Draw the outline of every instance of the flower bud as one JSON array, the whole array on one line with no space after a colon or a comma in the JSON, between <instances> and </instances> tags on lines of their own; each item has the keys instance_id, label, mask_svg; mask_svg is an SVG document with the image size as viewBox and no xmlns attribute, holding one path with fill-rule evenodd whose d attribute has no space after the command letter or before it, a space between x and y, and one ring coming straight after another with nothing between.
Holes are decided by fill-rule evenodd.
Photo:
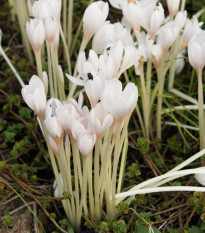
<instances>
[{"instance_id":1,"label":"flower bud","mask_svg":"<svg viewBox=\"0 0 205 233\"><path fill-rule=\"evenodd\" d=\"M78 144L80 152L85 160L87 157L93 149L96 141L96 136L95 134L89 135L91 134L82 134L84 135L80 135L80 137L78 139Z\"/></svg>"},{"instance_id":2,"label":"flower bud","mask_svg":"<svg viewBox=\"0 0 205 233\"><path fill-rule=\"evenodd\" d=\"M29 84L22 88L21 92L24 100L31 109L40 117L44 117L46 106L46 96L43 82L41 80L38 76L34 75L33 75L29 82Z\"/></svg>"},{"instance_id":3,"label":"flower bud","mask_svg":"<svg viewBox=\"0 0 205 233\"><path fill-rule=\"evenodd\" d=\"M169 12L170 17L173 18L176 13L178 12L179 8L180 0L167 0L167 4Z\"/></svg>"},{"instance_id":4,"label":"flower bud","mask_svg":"<svg viewBox=\"0 0 205 233\"><path fill-rule=\"evenodd\" d=\"M35 53L40 51L45 39L45 31L44 26L42 21L36 18L37 19L33 19L29 21L31 22L26 22L26 32L30 42Z\"/></svg>"},{"instance_id":5,"label":"flower bud","mask_svg":"<svg viewBox=\"0 0 205 233\"><path fill-rule=\"evenodd\" d=\"M46 72L44 70L43 75L43 79L45 91L45 92L47 96L48 90L48 76Z\"/></svg>"},{"instance_id":6,"label":"flower bud","mask_svg":"<svg viewBox=\"0 0 205 233\"><path fill-rule=\"evenodd\" d=\"M188 55L190 64L196 69L198 75L201 75L202 73L202 71L205 65L205 32L203 29L200 34L192 38L193 39L189 42L188 49Z\"/></svg>"},{"instance_id":7,"label":"flower bud","mask_svg":"<svg viewBox=\"0 0 205 233\"><path fill-rule=\"evenodd\" d=\"M85 11L83 18L83 23L84 39L85 41L89 41L91 38L99 29L103 24L105 21L108 15L108 3L104 3L103 1L97 1L99 2L95 2L88 6L86 10Z\"/></svg>"},{"instance_id":8,"label":"flower bud","mask_svg":"<svg viewBox=\"0 0 205 233\"><path fill-rule=\"evenodd\" d=\"M63 71L61 65L59 65L57 71L58 79L59 79L62 86L64 86L64 78Z\"/></svg>"},{"instance_id":9,"label":"flower bud","mask_svg":"<svg viewBox=\"0 0 205 233\"><path fill-rule=\"evenodd\" d=\"M48 140L51 148L55 155L57 156L59 153L58 147L54 139L49 135L48 136Z\"/></svg>"},{"instance_id":10,"label":"flower bud","mask_svg":"<svg viewBox=\"0 0 205 233\"><path fill-rule=\"evenodd\" d=\"M45 19L45 35L47 40L50 44L53 43L54 39L55 39L56 33L58 29L58 25L55 18L53 18L49 17Z\"/></svg>"}]
</instances>

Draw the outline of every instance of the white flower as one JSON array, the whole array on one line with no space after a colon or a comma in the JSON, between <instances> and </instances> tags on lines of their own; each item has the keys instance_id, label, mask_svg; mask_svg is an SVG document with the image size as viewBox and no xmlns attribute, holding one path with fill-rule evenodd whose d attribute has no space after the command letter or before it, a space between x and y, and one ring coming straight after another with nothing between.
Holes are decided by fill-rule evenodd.
<instances>
[{"instance_id":1,"label":"white flower","mask_svg":"<svg viewBox=\"0 0 205 233\"><path fill-rule=\"evenodd\" d=\"M55 17L58 24L60 25L61 6L61 0L37 0L39 1L35 1L32 8L33 16L40 19L44 22L45 22L46 18L51 17Z\"/></svg>"},{"instance_id":2,"label":"white flower","mask_svg":"<svg viewBox=\"0 0 205 233\"><path fill-rule=\"evenodd\" d=\"M96 134L100 137L105 133L108 128L112 125L113 121L113 117L109 114L107 112L104 108L102 102L100 102L95 106L96 107L92 109L90 113L89 120L90 127L93 131Z\"/></svg>"},{"instance_id":3,"label":"white flower","mask_svg":"<svg viewBox=\"0 0 205 233\"><path fill-rule=\"evenodd\" d=\"M113 6L114 8L121 9L122 9L122 5L125 0L109 0L109 1L112 7Z\"/></svg>"},{"instance_id":4,"label":"white flower","mask_svg":"<svg viewBox=\"0 0 205 233\"><path fill-rule=\"evenodd\" d=\"M47 40L50 44L53 43L54 40L56 36L56 33L59 33L59 28L57 22L55 18L47 17L45 20L45 35Z\"/></svg>"},{"instance_id":5,"label":"white flower","mask_svg":"<svg viewBox=\"0 0 205 233\"><path fill-rule=\"evenodd\" d=\"M183 69L185 64L183 52L181 54L180 52L177 56L176 63L176 72L175 70L176 74L182 73L181 72Z\"/></svg>"},{"instance_id":6,"label":"white flower","mask_svg":"<svg viewBox=\"0 0 205 233\"><path fill-rule=\"evenodd\" d=\"M185 26L185 28L181 37L180 46L181 50L182 50L186 48L187 48L188 44L192 37L197 35L201 32L201 28L200 28L203 24L203 22L198 22L197 18L194 17L192 20L188 20Z\"/></svg>"},{"instance_id":7,"label":"white flower","mask_svg":"<svg viewBox=\"0 0 205 233\"><path fill-rule=\"evenodd\" d=\"M171 21L164 26L160 29L159 35L157 43L159 45L160 45L163 53L164 55L175 41L179 33L179 28L178 26L175 22Z\"/></svg>"},{"instance_id":8,"label":"white flower","mask_svg":"<svg viewBox=\"0 0 205 233\"><path fill-rule=\"evenodd\" d=\"M131 112L135 106L137 102L138 96L138 90L136 86L132 83L127 84L123 92L122 89L122 84L119 80L115 79L111 79L106 82L106 85L102 94L101 100L104 107L109 113L113 116L114 120L121 120L121 121L125 118L127 114Z\"/></svg>"},{"instance_id":9,"label":"white flower","mask_svg":"<svg viewBox=\"0 0 205 233\"><path fill-rule=\"evenodd\" d=\"M43 118L45 113L46 105L46 96L43 82L41 80L38 76L34 75L33 75L29 82L29 85L27 85L21 89L23 90L21 92L24 100L31 109L41 118Z\"/></svg>"},{"instance_id":10,"label":"white flower","mask_svg":"<svg viewBox=\"0 0 205 233\"><path fill-rule=\"evenodd\" d=\"M108 22L105 22L104 24L98 31L94 36L92 43L92 48L96 53L101 54L105 51L104 50L114 45L117 41L121 40L123 43L123 45L134 45L134 43L132 37L130 33L127 29L123 27L121 23L117 22L119 23L112 24Z\"/></svg>"},{"instance_id":11,"label":"white flower","mask_svg":"<svg viewBox=\"0 0 205 233\"><path fill-rule=\"evenodd\" d=\"M62 105L62 103L57 99L51 98L47 103L45 115L46 117L44 123L48 133L56 142L59 142L59 139L60 141L63 135L63 127L59 124L57 120L57 116L59 112L59 110Z\"/></svg>"},{"instance_id":12,"label":"white flower","mask_svg":"<svg viewBox=\"0 0 205 233\"><path fill-rule=\"evenodd\" d=\"M80 118L80 116L77 112L75 107L71 104L66 102L64 102L62 106L59 108L57 118L58 123L62 126L67 133L70 133L71 129L74 124L76 120Z\"/></svg>"},{"instance_id":13,"label":"white flower","mask_svg":"<svg viewBox=\"0 0 205 233\"><path fill-rule=\"evenodd\" d=\"M133 30L135 30L139 32L140 30L139 17L142 6L141 6L140 2L137 1L136 4L132 3L129 3L129 5L126 1L123 5L123 9L122 7L123 13L123 15L127 22L129 23Z\"/></svg>"},{"instance_id":14,"label":"white flower","mask_svg":"<svg viewBox=\"0 0 205 233\"><path fill-rule=\"evenodd\" d=\"M34 19L30 20L30 23L26 21L26 32L30 42L35 53L40 51L45 39L45 31L44 26L42 21L38 19Z\"/></svg>"},{"instance_id":15,"label":"white flower","mask_svg":"<svg viewBox=\"0 0 205 233\"><path fill-rule=\"evenodd\" d=\"M151 21L156 23L157 26L160 21L161 23L161 10L158 15L154 15L152 21L151 18L153 13L156 5L157 0L144 0L142 1L124 1L124 3L122 5L123 15L128 23L129 23L133 30L140 32L140 26L150 27L150 25Z\"/></svg>"},{"instance_id":16,"label":"white flower","mask_svg":"<svg viewBox=\"0 0 205 233\"><path fill-rule=\"evenodd\" d=\"M196 173L198 174L194 174L196 175L194 176L197 181L202 185L205 186L205 173Z\"/></svg>"},{"instance_id":17,"label":"white flower","mask_svg":"<svg viewBox=\"0 0 205 233\"><path fill-rule=\"evenodd\" d=\"M58 155L59 153L58 146L54 139L49 135L48 136L48 140L51 148L55 155Z\"/></svg>"},{"instance_id":18,"label":"white flower","mask_svg":"<svg viewBox=\"0 0 205 233\"><path fill-rule=\"evenodd\" d=\"M78 142L79 149L81 154L82 154L83 158L86 159L87 157L93 149L96 141L96 135L94 134L81 134L79 137L77 142Z\"/></svg>"},{"instance_id":19,"label":"white flower","mask_svg":"<svg viewBox=\"0 0 205 233\"><path fill-rule=\"evenodd\" d=\"M89 5L85 11L83 18L83 26L84 36L84 40L89 41L94 34L98 31L105 21L108 15L108 9L109 11L108 3L104 3L103 1L97 1L99 2L95 2Z\"/></svg>"},{"instance_id":20,"label":"white flower","mask_svg":"<svg viewBox=\"0 0 205 233\"><path fill-rule=\"evenodd\" d=\"M175 17L174 21L178 26L180 31L182 28L183 28L186 22L187 16L187 12L185 11L183 12L179 11Z\"/></svg>"},{"instance_id":21,"label":"white flower","mask_svg":"<svg viewBox=\"0 0 205 233\"><path fill-rule=\"evenodd\" d=\"M84 125L79 121L75 121L71 129L72 135L75 140L78 140L79 136L83 134L86 134L87 132L87 131Z\"/></svg>"},{"instance_id":22,"label":"white flower","mask_svg":"<svg viewBox=\"0 0 205 233\"><path fill-rule=\"evenodd\" d=\"M188 50L189 61L191 65L195 68L199 76L200 75L201 75L203 69L205 65L205 32L203 29L200 34L192 38L190 42L189 41Z\"/></svg>"},{"instance_id":23,"label":"white flower","mask_svg":"<svg viewBox=\"0 0 205 233\"><path fill-rule=\"evenodd\" d=\"M142 27L147 31L151 38L153 40L164 20L164 10L161 4L158 5L160 6L156 6L156 2L154 1L153 1L146 6L147 7L142 7L141 11L140 12L139 22Z\"/></svg>"},{"instance_id":24,"label":"white flower","mask_svg":"<svg viewBox=\"0 0 205 233\"><path fill-rule=\"evenodd\" d=\"M167 4L169 12L170 17L173 18L176 13L178 12L179 8L180 0L167 0Z\"/></svg>"}]
</instances>

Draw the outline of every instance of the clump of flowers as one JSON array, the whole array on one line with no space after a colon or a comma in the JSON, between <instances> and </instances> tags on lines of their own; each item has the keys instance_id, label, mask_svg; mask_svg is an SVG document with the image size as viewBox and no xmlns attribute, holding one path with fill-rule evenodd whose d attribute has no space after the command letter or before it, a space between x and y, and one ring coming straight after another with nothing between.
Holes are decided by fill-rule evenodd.
<instances>
[{"instance_id":1,"label":"clump of flowers","mask_svg":"<svg viewBox=\"0 0 205 233\"><path fill-rule=\"evenodd\" d=\"M35 55L38 75L33 75L26 86L17 74L17 78L21 81L23 99L36 114L44 135L56 180L54 184L55 195L69 197L61 201L68 219L75 228L80 229L82 213L99 223L102 216L102 210L106 210L108 217L117 217L116 205L126 198L128 203L133 199L133 195L145 193L164 191L205 191L203 187L186 187L182 186L166 187L157 187L170 181L185 175L196 174L196 179L204 185L204 168L179 170L204 154L205 139L204 124L202 78L202 73L205 63L205 56L204 31L199 28L203 24L198 22L196 18L189 20L183 4L179 12L179 1L167 1L169 13L169 17L165 19L164 10L161 4L154 0L129 1L125 0L110 0L111 6L121 9L124 17L123 21L113 24L106 20L109 9L108 3L101 1L90 4L83 15L83 37L74 71L71 67L69 49L72 42L70 37L66 44L66 22L62 27L60 19L61 11L61 0L38 0L32 5L28 0L29 14L33 17L26 25L26 31ZM161 129L162 99L165 82L165 74L170 70L168 89L173 92L198 105L200 134L201 151L175 168L165 174L144 182L121 194L121 184L122 184L128 144L128 125L132 113L136 108L143 135L146 139L139 138L137 145L142 153L147 153L149 142L150 118L156 96L157 97L156 124L157 131L156 136L161 140ZM199 98L198 102L173 89L174 76L177 64L175 60L187 47L191 65L196 69L199 82ZM62 39L68 71L66 75L69 80L69 93L66 95L63 71L58 60L58 50L60 37ZM143 118L137 106L138 96L138 87L130 81L126 70L134 66L141 85ZM49 74L42 70L41 51L45 43ZM156 70L158 82L155 86L151 85L153 68ZM92 38L92 48L89 52L87 59L84 50ZM124 88L120 78L123 74L127 82ZM75 93L77 85L83 87L79 92ZM7 58L0 45L0 51L7 60ZM178 70L182 70L183 62L179 66ZM88 107L85 103L84 98L89 101ZM73 24L69 16L69 26ZM67 34L72 32L70 26ZM197 51L198 56L194 56Z\"/></svg>"}]
</instances>

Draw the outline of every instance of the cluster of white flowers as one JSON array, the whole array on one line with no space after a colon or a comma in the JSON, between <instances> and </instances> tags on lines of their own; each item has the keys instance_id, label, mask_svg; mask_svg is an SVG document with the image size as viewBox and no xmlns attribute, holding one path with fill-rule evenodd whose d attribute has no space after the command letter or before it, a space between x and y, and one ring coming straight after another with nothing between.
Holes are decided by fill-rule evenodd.
<instances>
[{"instance_id":1,"label":"cluster of white flowers","mask_svg":"<svg viewBox=\"0 0 205 233\"><path fill-rule=\"evenodd\" d=\"M109 9L108 3L101 1L95 2L88 6L83 17L83 38L74 73L70 69L67 78L76 85L85 87L78 94L78 102L73 98L65 98L64 81L62 68L58 65L57 52L60 32L64 44L60 20L61 6L61 0L39 0L34 2L33 7L28 0L29 14L35 18L25 25L27 33L35 54L39 52L46 38L47 45L48 65L49 76L43 71L37 57L37 66L39 73L39 77L34 75L26 86L22 90L22 95L26 103L38 116L45 130L47 142L56 156L62 177L60 182L59 171L54 171L57 178L58 191L61 196L63 190L72 193L70 160L72 156L74 171L76 200L72 199L62 203L68 216L75 210L78 217L70 217L73 224L79 225L83 208L86 215L88 215L87 204L87 187L89 187L90 212L92 216L99 220L101 216L100 209L103 205L102 201L105 196L109 216L115 216L115 194L120 192L124 165L119 166L119 161L124 164L126 151L127 129L129 119L137 103L138 97L138 90L134 83L128 82L124 89L120 77L124 73L128 80L126 70L134 66L136 75L140 75L142 94L142 103L143 115L141 122L142 132L145 137L149 138L150 117L155 96L158 95L157 116L157 137L161 137L162 98L165 81L165 76L176 58L178 58L174 72L181 72L184 62L181 57L188 47L189 59L192 66L201 74L205 64L205 32L200 29L201 23L195 18L188 20L186 11L179 11L180 0L167 0L169 16L165 18L163 6L155 0L108 0L112 6L122 10L123 16L122 22L113 23L106 21ZM152 63L156 69L158 80L158 87L153 87L151 83ZM87 44L92 39L92 48L86 57L84 50ZM83 90L89 102L89 107L84 105ZM48 80L49 82L51 97L47 102ZM94 190L92 186L92 167L94 167ZM200 95L199 105L203 107L203 95ZM144 65L147 61L146 80L144 76ZM81 168L79 151L83 158L83 168ZM118 167L120 170L119 180L117 184ZM203 111L200 111L200 119L203 119ZM55 168L55 158L52 163ZM151 98L152 87L154 93ZM94 163L91 162L94 156ZM114 158L110 157L114 154Z\"/></svg>"},{"instance_id":2,"label":"cluster of white flowers","mask_svg":"<svg viewBox=\"0 0 205 233\"><path fill-rule=\"evenodd\" d=\"M51 43L55 48L58 47L59 41L59 27L61 27L60 23L61 5L61 0L38 0L40 1L35 1L33 5L28 0L29 15L35 18L26 23L26 31L30 42L34 51L37 52L40 50L45 40L46 39L50 45Z\"/></svg>"},{"instance_id":3,"label":"cluster of white flowers","mask_svg":"<svg viewBox=\"0 0 205 233\"><path fill-rule=\"evenodd\" d=\"M86 158L92 150L95 144L96 137L102 137L110 126L117 122L121 122L123 128L123 122L125 118L131 114L137 102L138 96L138 91L136 86L132 83L129 83L122 91L122 83L116 79L102 80L97 76L93 76L89 72L87 79L84 84L86 92L90 101L92 108L89 112L88 106L83 106L83 96L81 92L78 101L72 99L68 102L64 101L63 103L56 99L52 98L48 100L46 105L46 97L43 82L37 76L33 76L30 81L22 90L22 95L25 101L32 110L35 111L39 118L45 118L44 123L48 133L50 144L54 152L58 155L57 144L63 137L64 131L78 142L79 149L83 156Z\"/></svg>"}]
</instances>

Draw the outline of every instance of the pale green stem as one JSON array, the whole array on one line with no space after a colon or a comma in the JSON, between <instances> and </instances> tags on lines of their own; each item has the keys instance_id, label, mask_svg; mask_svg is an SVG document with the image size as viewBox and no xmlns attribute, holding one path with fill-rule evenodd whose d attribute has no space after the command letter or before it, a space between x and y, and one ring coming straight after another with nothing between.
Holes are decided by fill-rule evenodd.
<instances>
[{"instance_id":1,"label":"pale green stem","mask_svg":"<svg viewBox=\"0 0 205 233\"><path fill-rule=\"evenodd\" d=\"M204 125L203 120L204 118L203 113L204 115L203 106L203 89L202 78L202 74L200 73L198 73L198 104L199 108L198 112L199 116L199 127L200 143L200 150L204 149L205 148L204 141Z\"/></svg>"},{"instance_id":2,"label":"pale green stem","mask_svg":"<svg viewBox=\"0 0 205 233\"><path fill-rule=\"evenodd\" d=\"M54 92L53 81L52 69L51 66L52 66L51 57L49 45L47 41L46 42L47 53L48 59L48 74L49 84L50 90L50 94L52 98L55 98Z\"/></svg>"},{"instance_id":3,"label":"pale green stem","mask_svg":"<svg viewBox=\"0 0 205 233\"><path fill-rule=\"evenodd\" d=\"M63 142L59 142L61 143L58 145L60 156L57 156L58 161L62 178L63 180L64 185L64 189L66 192L70 192L71 196L72 194L71 199L72 214L74 217L74 224L76 227L76 209L73 194L71 180L70 167L68 167L68 165L65 153L63 146Z\"/></svg>"},{"instance_id":4,"label":"pale green stem","mask_svg":"<svg viewBox=\"0 0 205 233\"><path fill-rule=\"evenodd\" d=\"M57 80L58 90L59 96L61 101L67 100L66 99L64 85L64 81L63 84L59 76L58 75L59 72L58 71L59 62L58 61L58 51L56 50L54 50L55 63L56 69Z\"/></svg>"},{"instance_id":5,"label":"pale green stem","mask_svg":"<svg viewBox=\"0 0 205 233\"><path fill-rule=\"evenodd\" d=\"M153 106L155 99L157 95L159 84L157 83L154 88L152 92L152 94L150 102L150 115L153 109Z\"/></svg>"},{"instance_id":6,"label":"pale green stem","mask_svg":"<svg viewBox=\"0 0 205 233\"><path fill-rule=\"evenodd\" d=\"M116 199L124 197L126 197L134 195L145 194L151 193L168 192L182 191L195 192L205 192L205 188L204 187L186 186L180 186L168 187L164 186L166 187L149 188L142 189L125 193L116 194Z\"/></svg>"},{"instance_id":7,"label":"pale green stem","mask_svg":"<svg viewBox=\"0 0 205 233\"><path fill-rule=\"evenodd\" d=\"M180 128L181 127L192 130L197 131L199 131L199 128L197 127L190 126L188 125L178 123L178 124L173 122L163 122L167 125L179 127L179 124L180 124Z\"/></svg>"},{"instance_id":8,"label":"pale green stem","mask_svg":"<svg viewBox=\"0 0 205 233\"><path fill-rule=\"evenodd\" d=\"M103 155L101 167L99 182L100 190L101 188L101 186L103 182L103 180L105 176L106 172L107 162L109 157L110 147L113 147L110 144L112 137L113 129L114 125L110 127L108 136L106 141L104 141L105 144L105 142L107 143L104 155ZM112 143L113 145L115 144L113 143Z\"/></svg>"},{"instance_id":9,"label":"pale green stem","mask_svg":"<svg viewBox=\"0 0 205 233\"><path fill-rule=\"evenodd\" d=\"M26 21L27 21L29 17L28 18L27 7L25 1L26 0L16 1L15 3L15 7L18 19L21 32L22 38L23 43L26 49L26 50L30 63L33 64L33 58L30 45L27 37L25 27Z\"/></svg>"},{"instance_id":10,"label":"pale green stem","mask_svg":"<svg viewBox=\"0 0 205 233\"><path fill-rule=\"evenodd\" d=\"M93 192L93 188L92 181L93 183L92 176L92 155L93 157L92 152L87 159L88 160L87 165L88 165L87 170L88 168L88 188L89 198L89 202L90 212L92 217L95 217L94 199Z\"/></svg>"},{"instance_id":11,"label":"pale green stem","mask_svg":"<svg viewBox=\"0 0 205 233\"><path fill-rule=\"evenodd\" d=\"M180 11L182 11L183 12L185 8L186 0L182 0L181 5Z\"/></svg>"},{"instance_id":12,"label":"pale green stem","mask_svg":"<svg viewBox=\"0 0 205 233\"><path fill-rule=\"evenodd\" d=\"M120 191L122 187L122 182L124 177L124 173L126 164L127 153L128 147L128 142L127 131L126 129L126 134L124 140L124 145L123 149L121 162L119 176L118 180L117 193L120 193Z\"/></svg>"},{"instance_id":13,"label":"pale green stem","mask_svg":"<svg viewBox=\"0 0 205 233\"><path fill-rule=\"evenodd\" d=\"M40 120L40 123L42 127L44 135L48 149L48 150L50 157L52 166L56 180L58 189L59 189L60 196L63 196L63 192L64 192L60 178L56 162L53 152L48 141L48 137L47 130L45 128L43 120L44 119ZM68 201L64 200L62 200L62 203L65 211L68 218L70 218L73 223L73 219L71 215L70 217L71 211L69 208L69 204Z\"/></svg>"},{"instance_id":14,"label":"pale green stem","mask_svg":"<svg viewBox=\"0 0 205 233\"><path fill-rule=\"evenodd\" d=\"M162 104L162 98L164 86L164 81L165 77L163 75L163 65L164 63L163 60L160 66L157 70L158 81L159 85L158 94L157 113L157 139L158 137L161 141L161 124L162 124L161 120Z\"/></svg>"},{"instance_id":15,"label":"pale green stem","mask_svg":"<svg viewBox=\"0 0 205 233\"><path fill-rule=\"evenodd\" d=\"M25 85L22 79L15 68L10 61L10 59L8 58L1 45L0 46L0 53L3 57L13 72L19 82L22 87L26 86Z\"/></svg>"},{"instance_id":16,"label":"pale green stem","mask_svg":"<svg viewBox=\"0 0 205 233\"><path fill-rule=\"evenodd\" d=\"M187 175L196 174L200 174L205 173L204 168L205 167L201 167L199 168L194 169L190 169L174 172L169 172L160 176L155 177L141 183L137 185L129 190L118 195L118 194L115 195L115 199L116 198L120 196L122 197L117 200L116 201L116 205L117 205L126 198L126 195L120 195L124 193L125 194L132 193L135 191L140 190L144 190L144 188L155 188L161 185L178 178L183 177ZM125 201L128 203L130 203L130 201L135 197L131 197ZM131 196L133 195L128 195Z\"/></svg>"},{"instance_id":17,"label":"pale green stem","mask_svg":"<svg viewBox=\"0 0 205 233\"><path fill-rule=\"evenodd\" d=\"M69 53L67 43L66 45L66 40L62 29L61 25L59 26L60 32L60 33L62 40L66 56L66 58L68 65L68 69L70 75L72 73L71 69L71 65Z\"/></svg>"},{"instance_id":18,"label":"pale green stem","mask_svg":"<svg viewBox=\"0 0 205 233\"><path fill-rule=\"evenodd\" d=\"M143 113L145 129L145 135L148 139L149 137L149 111L147 103L148 103L147 98L146 88L145 84L144 73L144 67L142 63L140 66L140 77L142 92L142 103ZM147 111L148 109L148 113Z\"/></svg>"},{"instance_id":19,"label":"pale green stem","mask_svg":"<svg viewBox=\"0 0 205 233\"><path fill-rule=\"evenodd\" d=\"M53 72L54 88L54 92L55 98L58 98L58 88L57 75L57 71L56 67L55 58L54 49L52 45L50 46L51 56L52 66Z\"/></svg>"},{"instance_id":20,"label":"pale green stem","mask_svg":"<svg viewBox=\"0 0 205 233\"><path fill-rule=\"evenodd\" d=\"M80 225L81 219L80 207L79 194L80 196L79 192L79 188L78 171L78 167L77 156L79 156L78 150L78 146L76 142L74 142L74 139L71 139L72 149L73 155L74 171L75 187L75 194L76 210L76 219L77 225Z\"/></svg>"},{"instance_id":21,"label":"pale green stem","mask_svg":"<svg viewBox=\"0 0 205 233\"><path fill-rule=\"evenodd\" d=\"M87 177L88 179L87 175L88 171L87 159L84 159L83 162L83 179L82 194L81 193L82 199L82 204L84 211L86 217L88 217L87 199Z\"/></svg>"},{"instance_id":22,"label":"pale green stem","mask_svg":"<svg viewBox=\"0 0 205 233\"><path fill-rule=\"evenodd\" d=\"M73 42L71 45L70 53L71 57L72 57L76 44L76 43L81 31L83 23L83 19L81 19L80 23L74 37Z\"/></svg>"},{"instance_id":23,"label":"pale green stem","mask_svg":"<svg viewBox=\"0 0 205 233\"><path fill-rule=\"evenodd\" d=\"M63 0L63 31L64 35L67 35L67 0Z\"/></svg>"},{"instance_id":24,"label":"pale green stem","mask_svg":"<svg viewBox=\"0 0 205 233\"><path fill-rule=\"evenodd\" d=\"M73 19L73 0L69 0L69 4L68 15L68 47L70 50L72 39L72 27L73 21L72 23Z\"/></svg>"},{"instance_id":25,"label":"pale green stem","mask_svg":"<svg viewBox=\"0 0 205 233\"><path fill-rule=\"evenodd\" d=\"M34 50L36 60L37 70L37 72L40 79L41 77L42 82L43 80L43 75L42 71L43 73L42 69L41 54L41 50L35 52Z\"/></svg>"},{"instance_id":26,"label":"pale green stem","mask_svg":"<svg viewBox=\"0 0 205 233\"><path fill-rule=\"evenodd\" d=\"M178 96L184 99L185 100L189 101L191 103L198 105L197 99L196 101L194 98L193 98L185 94L180 91L177 90L173 88L174 89L168 90L172 93L173 93Z\"/></svg>"},{"instance_id":27,"label":"pale green stem","mask_svg":"<svg viewBox=\"0 0 205 233\"><path fill-rule=\"evenodd\" d=\"M164 109L162 113L163 114L164 114L175 111L175 110L179 111L188 110L198 110L198 105L184 105L182 106L176 106L170 109ZM203 105L203 109L205 110L205 105Z\"/></svg>"},{"instance_id":28,"label":"pale green stem","mask_svg":"<svg viewBox=\"0 0 205 233\"><path fill-rule=\"evenodd\" d=\"M115 218L116 216L115 202L116 184L116 180L118 164L120 155L120 149L121 151L120 144L120 135L122 124L122 122L118 122L116 129L115 142L114 157L114 161L112 165L113 169L111 180L112 194L111 197L112 197L111 204L111 213L108 215ZM124 128L123 129L124 131Z\"/></svg>"},{"instance_id":29,"label":"pale green stem","mask_svg":"<svg viewBox=\"0 0 205 233\"><path fill-rule=\"evenodd\" d=\"M150 117L151 109L150 111L151 91L151 83L152 67L152 63L149 59L147 62L146 82L146 91L147 97L146 95L147 101L147 105L146 109L147 115L147 119L148 129L149 129ZM148 138L149 136L149 130L148 131Z\"/></svg>"},{"instance_id":30,"label":"pale green stem","mask_svg":"<svg viewBox=\"0 0 205 233\"><path fill-rule=\"evenodd\" d=\"M101 206L100 207L99 185L99 167L100 149L101 139L99 138L97 138L95 145L94 163L94 185L95 201L95 217L97 222L99 223L101 218L101 214L100 210Z\"/></svg>"},{"instance_id":31,"label":"pale green stem","mask_svg":"<svg viewBox=\"0 0 205 233\"><path fill-rule=\"evenodd\" d=\"M145 129L141 114L139 108L137 104L136 109L136 110L138 117L138 118L141 128L143 136L145 137L146 133L145 135Z\"/></svg>"}]
</instances>

